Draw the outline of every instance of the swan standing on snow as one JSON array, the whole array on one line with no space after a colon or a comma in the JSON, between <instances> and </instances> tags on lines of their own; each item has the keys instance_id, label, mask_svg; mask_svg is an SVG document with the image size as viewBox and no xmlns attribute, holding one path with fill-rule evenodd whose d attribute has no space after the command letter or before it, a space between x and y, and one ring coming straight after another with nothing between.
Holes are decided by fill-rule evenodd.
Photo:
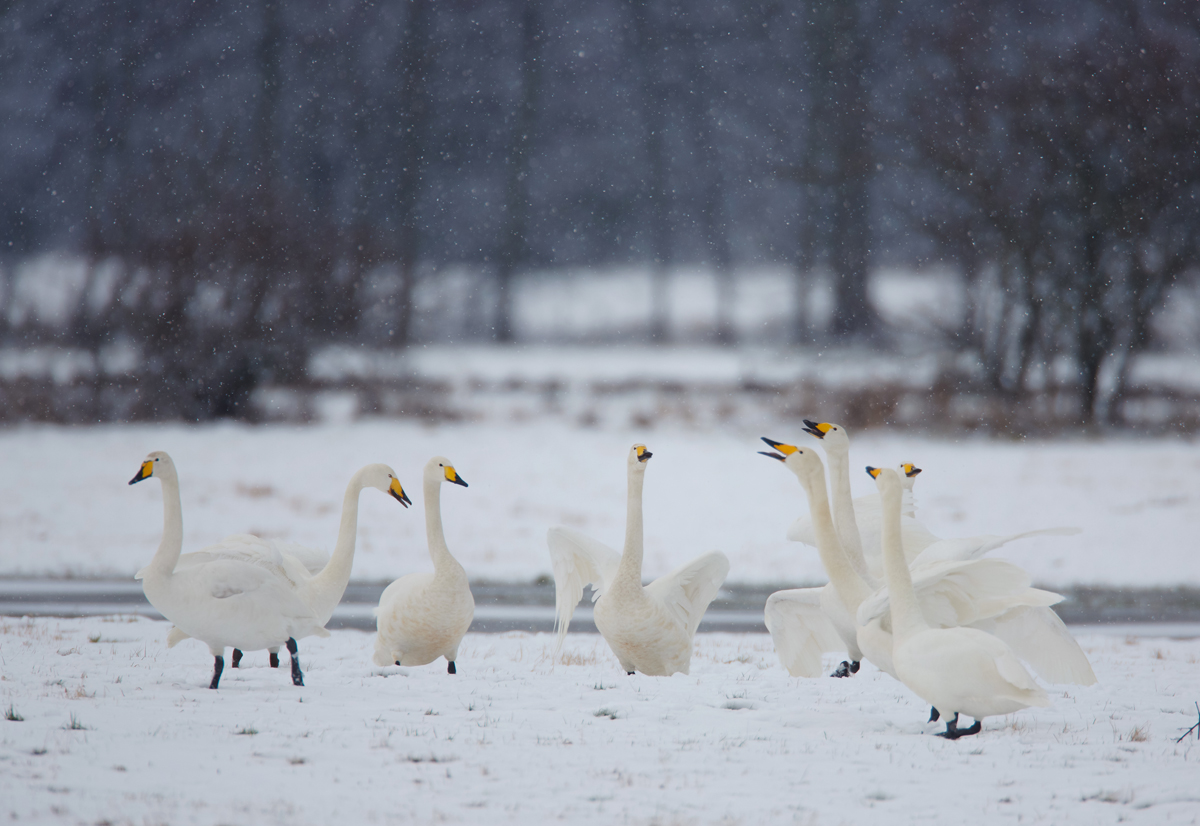
<instances>
[{"instance_id":1,"label":"swan standing on snow","mask_svg":"<svg viewBox=\"0 0 1200 826\"><path fill-rule=\"evenodd\" d=\"M643 587L642 583L643 543L642 493L646 466L652 455L642 443L631 447L627 462L627 518L624 551L620 556L602 544L572 530L558 527L549 530L547 540L555 576L557 651L565 637L573 611L582 596L584 585L592 585L596 598L593 621L628 675L637 672L652 676L669 676L678 672L688 675L694 635L702 616L722 585L730 567L727 557L719 551L710 552Z\"/></svg>"},{"instance_id":2,"label":"swan standing on snow","mask_svg":"<svg viewBox=\"0 0 1200 826\"><path fill-rule=\"evenodd\" d=\"M883 671L895 677L889 591L858 574L839 542L830 513L823 466L815 451L763 439L780 453L763 453L784 463L797 477L806 491L821 560L830 582L822 587L775 592L767 601L764 617L781 660L792 676L816 677L819 672L822 652L845 649L850 657L830 676L845 677L857 672L860 660L865 657ZM932 623L942 627L974 625L993 633L1010 630L1037 631L1036 611L1043 610L1062 599L1060 595L1029 587L1029 576L1019 567L1000 560L968 560L927 565L913 572L919 602ZM1053 629L1032 636L1028 647L1047 670L1057 675L1080 664L1090 674L1086 658L1068 633L1065 640Z\"/></svg>"},{"instance_id":3,"label":"swan standing on snow","mask_svg":"<svg viewBox=\"0 0 1200 826\"><path fill-rule=\"evenodd\" d=\"M249 535L236 535L195 554L186 566L177 569L182 547L182 522L178 475L171 458L164 452L150 453L129 485L156 476L163 486L164 530L160 546L150 563L135 574L149 602L175 625L174 642L191 637L206 642L215 659L210 688L217 689L224 664L225 647L247 650L270 649L286 644L291 656L291 673L294 685L303 686L296 639L315 634L328 637L325 627L347 584L354 552L358 494L366 486L379 488L407 506L409 501L393 472L385 465L368 465L356 473L347 489L342 525L336 550L323 570L313 577L294 556L287 560L270 544Z\"/></svg>"},{"instance_id":4,"label":"swan standing on snow","mask_svg":"<svg viewBox=\"0 0 1200 826\"><path fill-rule=\"evenodd\" d=\"M1045 680L1057 684L1091 685L1097 681L1088 659L1056 613L1049 606L1062 600L1062 596L1031 588L1026 571L1008 562L982 563L981 557L1013 540L1040 535L1072 535L1081 532L1076 528L1051 528L1004 536L986 535L941 540L914 519L912 484L921 470L910 464L903 464L901 480L904 488L902 499L901 542L918 593L932 623L942 627L969 625L1001 638ZM881 509L878 493L851 500L849 477L849 438L844 426L805 420L805 431L821 439L830 463L834 522L846 556L876 594L859 607L858 627L878 625L879 631L890 634L886 588L882 588L882 560L880 554ZM811 519L797 519L787 537L815 545ZM933 586L946 592L939 605L928 602ZM972 584L956 594L952 585L967 578ZM869 657L878 667L889 670L879 657ZM777 627L786 635L786 622L776 622ZM977 559L981 564L963 565Z\"/></svg>"},{"instance_id":5,"label":"swan standing on snow","mask_svg":"<svg viewBox=\"0 0 1200 826\"><path fill-rule=\"evenodd\" d=\"M474 602L465 570L449 552L443 532L440 504L440 488L444 481L467 487L449 460L443 457L433 457L425 466L423 476L427 539L435 571L408 574L391 583L385 590L375 611L377 619L377 635L373 660L376 665L418 666L427 664L442 656L448 661L448 673L455 674L458 648L473 619Z\"/></svg>"},{"instance_id":6,"label":"swan standing on snow","mask_svg":"<svg viewBox=\"0 0 1200 826\"><path fill-rule=\"evenodd\" d=\"M883 560L890 596L894 638L893 661L898 678L912 691L943 713L953 714L940 736L951 739L979 733L983 718L1011 713L1032 706L1046 707L1051 703L1044 690L1035 682L1009 647L996 637L974 628L931 628L922 613L901 544L900 519L902 487L898 475L889 469L867 469L876 479L881 499ZM960 712L976 720L971 727L963 729L956 727Z\"/></svg>"}]
</instances>

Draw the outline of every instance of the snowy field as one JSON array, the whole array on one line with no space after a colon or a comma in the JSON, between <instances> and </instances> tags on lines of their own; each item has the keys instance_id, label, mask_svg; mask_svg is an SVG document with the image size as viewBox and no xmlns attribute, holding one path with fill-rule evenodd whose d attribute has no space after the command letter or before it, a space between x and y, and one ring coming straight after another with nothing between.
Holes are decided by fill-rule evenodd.
<instances>
[{"instance_id":1,"label":"snowy field","mask_svg":"<svg viewBox=\"0 0 1200 826\"><path fill-rule=\"evenodd\" d=\"M654 577L708 550L721 549L731 558L731 583L824 582L816 551L784 540L788 525L808 510L800 484L787 470L757 454L762 435L799 444L818 444L795 420L754 431L663 426L643 429L585 429L551 421L437 425L379 420L305 427L224 425L117 425L73 428L23 426L0 431L0 576L129 577L152 557L162 530L161 487L155 480L127 486L147 451L162 449L172 454L181 475L185 552L234 533L251 532L333 549L344 485L363 463L382 461L392 465L417 506L407 510L374 490L363 491L354 580L389 581L404 573L432 568L426 550L419 478L424 461L438 453L450 458L471 487L445 487L441 494L447 541L473 580L526 582L551 573L544 532L556 523L573 527L619 548L625 523L625 454L634 441L644 441L654 453L645 487L646 575ZM1038 583L1149 586L1200 585L1200 507L1200 443L1184 439L1027 442L920 437L879 431L853 435L852 468L912 461L925 468L916 485L918 515L940 536L1004 534L1060 525L1079 526L1081 535L1020 541L996 553L1027 568ZM853 472L856 495L875 490L866 473Z\"/></svg>"},{"instance_id":2,"label":"snowy field","mask_svg":"<svg viewBox=\"0 0 1200 826\"><path fill-rule=\"evenodd\" d=\"M1198 718L1193 702L1200 698L1200 641L1092 636L1080 638L1100 680L1096 687L1052 687L1053 706L988 720L981 735L950 743L934 736L926 704L867 663L854 679L793 679L778 664L766 635L701 634L697 639L690 677L626 677L598 635L570 635L559 662L554 662L550 635L467 635L454 677L443 666L380 669L370 665L371 635L351 630L300 643L306 687L292 687L286 669L269 670L263 652L248 653L243 670L226 669L219 692L207 689L212 660L197 641L165 648L166 623L142 619L0 619L0 705L23 721L0 720L0 817L14 823L96 824L347 823L846 824L912 823L979 824L1200 823L1200 741L1174 742Z\"/></svg>"}]
</instances>

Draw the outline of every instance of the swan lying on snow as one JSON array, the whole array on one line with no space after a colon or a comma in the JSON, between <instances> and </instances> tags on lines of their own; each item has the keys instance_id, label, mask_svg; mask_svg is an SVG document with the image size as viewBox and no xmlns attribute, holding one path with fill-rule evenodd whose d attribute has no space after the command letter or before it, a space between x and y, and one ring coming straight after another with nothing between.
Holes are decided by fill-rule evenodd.
<instances>
[{"instance_id":1,"label":"swan lying on snow","mask_svg":"<svg viewBox=\"0 0 1200 826\"><path fill-rule=\"evenodd\" d=\"M832 676L844 677L856 672L863 657L894 677L889 591L858 573L841 546L830 513L823 466L815 451L763 439L780 452L763 454L780 461L798 477L807 494L820 557L830 580L824 587L775 592L769 598L763 615L781 660L792 676L818 677L822 652L846 650L849 657ZM922 609L933 625L944 627L971 625L1020 644L1019 653L1050 681L1090 684L1096 680L1084 654L1049 607L1062 599L1060 595L1030 587L1028 574L1006 561L985 559L933 563L915 568L911 577Z\"/></svg>"},{"instance_id":2,"label":"swan lying on snow","mask_svg":"<svg viewBox=\"0 0 1200 826\"><path fill-rule=\"evenodd\" d=\"M465 570L450 553L445 540L440 510L440 488L444 481L467 487L449 460L443 457L434 457L424 466L423 477L427 539L435 571L408 574L392 582L385 590L376 609L377 633L373 662L380 666L396 665L415 666L427 664L442 656L448 661L448 673L455 674L458 648L473 619L474 603Z\"/></svg>"},{"instance_id":3,"label":"swan lying on snow","mask_svg":"<svg viewBox=\"0 0 1200 826\"><path fill-rule=\"evenodd\" d=\"M1050 704L1049 698L1028 673L1010 648L998 638L973 628L930 628L922 613L901 544L900 517L902 488L898 476L891 469L867 469L876 479L881 498L883 559L890 596L894 637L893 661L897 677L912 691L943 713L953 714L941 736L951 739L979 733L983 718L1006 714L1032 706L1046 707ZM965 713L976 720L970 728L957 728L959 713Z\"/></svg>"},{"instance_id":4,"label":"swan lying on snow","mask_svg":"<svg viewBox=\"0 0 1200 826\"><path fill-rule=\"evenodd\" d=\"M631 448L627 461L627 519L624 552L620 555L606 546L575 531L560 527L551 528L546 536L555 576L557 649L561 648L572 614L582 596L584 585L592 585L595 596L594 622L626 672L658 676L689 672L693 639L700 620L722 585L729 569L729 561L721 551L710 552L643 587L642 583L643 541L642 492L646 466L652 454L639 443Z\"/></svg>"},{"instance_id":5,"label":"swan lying on snow","mask_svg":"<svg viewBox=\"0 0 1200 826\"><path fill-rule=\"evenodd\" d=\"M347 488L338 544L327 566L313 577L296 557L284 558L273 545L248 535L237 535L197 553L188 565L177 569L182 547L182 522L178 475L171 459L165 452L150 453L129 485L156 476L163 486L164 530L160 545L151 562L134 576L141 581L148 601L176 626L175 642L191 636L207 644L215 659L210 688L217 689L224 664L224 647L252 650L276 648L285 644L291 655L293 684L303 686L296 639L311 635L329 636L324 628L348 583L354 553L358 496L363 487L372 486L391 495L406 506L410 502L391 469L384 465L368 465L356 473Z\"/></svg>"}]
</instances>

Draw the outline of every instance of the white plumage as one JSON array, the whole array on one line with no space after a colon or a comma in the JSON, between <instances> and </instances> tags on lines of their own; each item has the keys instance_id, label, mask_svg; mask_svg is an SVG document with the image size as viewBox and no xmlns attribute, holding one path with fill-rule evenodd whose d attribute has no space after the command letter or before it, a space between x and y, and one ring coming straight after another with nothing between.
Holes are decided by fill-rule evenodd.
<instances>
[{"instance_id":1,"label":"white plumage","mask_svg":"<svg viewBox=\"0 0 1200 826\"><path fill-rule=\"evenodd\" d=\"M449 460L443 457L434 457L427 462L423 474L427 540L435 571L408 574L392 582L385 590L376 609L377 631L373 662L381 667L391 665L414 666L425 665L440 657L446 657L449 673L456 673L456 662L459 646L473 619L474 602L465 570L451 554L446 543L441 519L440 490L444 481L468 487Z\"/></svg>"},{"instance_id":2,"label":"white plumage","mask_svg":"<svg viewBox=\"0 0 1200 826\"><path fill-rule=\"evenodd\" d=\"M716 596L729 570L729 560L719 551L710 552L643 586L641 581L643 554L642 492L646 465L652 454L641 444L632 447L628 459L627 525L624 551L621 555L592 539L567 528L551 528L547 537L556 583L556 629L560 648L573 613L587 584L593 587L595 603L594 618L597 627L626 672L660 676L689 672L694 634L709 604Z\"/></svg>"},{"instance_id":3,"label":"white plumage","mask_svg":"<svg viewBox=\"0 0 1200 826\"><path fill-rule=\"evenodd\" d=\"M367 485L379 488L406 504L408 500L393 472L385 465L368 465L356 473L347 489L338 544L328 564L314 577L293 555L289 559L270 543L248 535L236 535L197 553L181 567L182 519L177 470L166 452L151 452L130 484L155 476L162 482L164 499L164 534L153 560L134 576L142 582L147 600L176 626L167 639L170 646L190 636L207 644L214 657L214 673L210 687L217 688L223 666L223 654L226 647L244 650L272 649L287 644L292 655L292 682L302 685L295 640L312 635L328 635L324 628L348 582L356 534L358 493Z\"/></svg>"}]
</instances>

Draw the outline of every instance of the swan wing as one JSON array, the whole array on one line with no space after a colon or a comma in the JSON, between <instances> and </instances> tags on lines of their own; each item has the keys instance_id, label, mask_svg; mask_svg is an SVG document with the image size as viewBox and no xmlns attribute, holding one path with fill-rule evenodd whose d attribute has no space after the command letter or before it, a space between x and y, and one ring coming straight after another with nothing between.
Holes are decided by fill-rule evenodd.
<instances>
[{"instance_id":1,"label":"swan wing","mask_svg":"<svg viewBox=\"0 0 1200 826\"><path fill-rule=\"evenodd\" d=\"M774 592L767 600L763 616L781 662L793 677L820 677L822 653L841 650L844 646L833 624L822 610L820 602L822 588L806 588Z\"/></svg>"},{"instance_id":2,"label":"swan wing","mask_svg":"<svg viewBox=\"0 0 1200 826\"><path fill-rule=\"evenodd\" d=\"M557 636L556 651L561 647L575 609L582 597L584 586L591 585L593 589L593 599L597 599L613 578L620 563L620 554L603 544L577 531L562 527L555 527L548 530L547 540L555 581L556 603L555 629Z\"/></svg>"},{"instance_id":3,"label":"swan wing","mask_svg":"<svg viewBox=\"0 0 1200 826\"><path fill-rule=\"evenodd\" d=\"M854 500L855 520L860 535L864 555L870 574L877 580L883 580L881 545L881 526L882 522L878 495L860 497ZM913 517L905 515L901 519L901 539L907 561L913 563L926 548L938 542L939 538ZM789 540L803 543L813 547L817 546L816 534L810 517L804 516L797 519L790 527L787 534Z\"/></svg>"},{"instance_id":4,"label":"swan wing","mask_svg":"<svg viewBox=\"0 0 1200 826\"><path fill-rule=\"evenodd\" d=\"M322 551L292 543L263 538L248 534L236 534L227 537L216 543L191 553L181 555L174 570L181 571L194 566L213 562L219 559L229 559L263 567L274 575L282 576L295 586L310 578L327 564L329 557Z\"/></svg>"},{"instance_id":5,"label":"swan wing","mask_svg":"<svg viewBox=\"0 0 1200 826\"><path fill-rule=\"evenodd\" d=\"M1087 657L1058 615L1047 607L1031 605L1015 606L1000 615L972 624L977 628L993 635L1007 643L1017 657L1029 664L1040 677L1053 684L1094 685L1097 679Z\"/></svg>"},{"instance_id":6,"label":"swan wing","mask_svg":"<svg viewBox=\"0 0 1200 826\"><path fill-rule=\"evenodd\" d=\"M239 615L256 619L270 615L274 615L297 621L316 621L316 615L300 598L289 580L261 565L232 558L219 558L206 564L193 566L186 574L189 581L188 588L193 594L227 602L227 606L223 608L230 616Z\"/></svg>"},{"instance_id":7,"label":"swan wing","mask_svg":"<svg viewBox=\"0 0 1200 826\"><path fill-rule=\"evenodd\" d=\"M1035 536L1067 536L1079 534L1081 530L1075 527L1058 527L1029 531L1005 536L987 535L939 540L925 547L915 559L910 561L913 566L943 561L977 559L1010 542Z\"/></svg>"},{"instance_id":8,"label":"swan wing","mask_svg":"<svg viewBox=\"0 0 1200 826\"><path fill-rule=\"evenodd\" d=\"M1042 592L1029 588L1029 575L1020 567L1001 560L984 559L956 562L941 562L912 569L913 588L926 621L933 628L947 628L970 624L982 618L982 614L995 613L1002 607L1009 607L1031 600L1040 601ZM886 587L877 590L859 606L858 625L865 625L890 613L890 598Z\"/></svg>"},{"instance_id":9,"label":"swan wing","mask_svg":"<svg viewBox=\"0 0 1200 826\"><path fill-rule=\"evenodd\" d=\"M729 571L729 561L721 551L712 551L655 580L645 587L646 593L663 605L676 620L687 629L690 637L694 634L708 606L716 596Z\"/></svg>"}]
</instances>

